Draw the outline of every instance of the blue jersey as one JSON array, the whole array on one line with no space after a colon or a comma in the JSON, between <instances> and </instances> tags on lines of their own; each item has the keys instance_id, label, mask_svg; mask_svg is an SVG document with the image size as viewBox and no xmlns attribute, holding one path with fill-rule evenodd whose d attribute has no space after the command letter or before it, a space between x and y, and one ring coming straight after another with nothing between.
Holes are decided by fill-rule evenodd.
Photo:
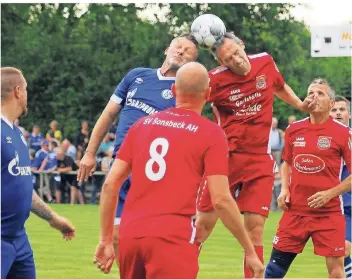
<instances>
[{"instance_id":1,"label":"blue jersey","mask_svg":"<svg viewBox=\"0 0 352 279\"><path fill-rule=\"evenodd\" d=\"M171 91L171 86L175 81L175 77L165 77L160 73L160 69L140 68L135 68L128 73L122 80L111 97L110 100L111 100L122 106L119 121L117 125L113 156L115 158L116 153L120 147L129 129L137 120L141 118L175 106L175 100Z\"/></svg>"},{"instance_id":2,"label":"blue jersey","mask_svg":"<svg viewBox=\"0 0 352 279\"><path fill-rule=\"evenodd\" d=\"M57 159L56 152L54 151L50 151L48 154L47 160L48 159L45 169L48 170L46 169L51 169L57 166Z\"/></svg>"},{"instance_id":3,"label":"blue jersey","mask_svg":"<svg viewBox=\"0 0 352 279\"><path fill-rule=\"evenodd\" d=\"M43 149L40 149L40 150L36 152L34 161L33 166L34 167L38 169L40 168L42 164L45 159L48 159L49 152ZM45 165L44 170L50 169L49 168L47 163L46 166Z\"/></svg>"},{"instance_id":4,"label":"blue jersey","mask_svg":"<svg viewBox=\"0 0 352 279\"><path fill-rule=\"evenodd\" d=\"M29 146L30 148L35 150L36 152L41 149L41 142L43 139L43 138L42 134L36 135L35 136L32 132L30 136Z\"/></svg>"},{"instance_id":5,"label":"blue jersey","mask_svg":"<svg viewBox=\"0 0 352 279\"><path fill-rule=\"evenodd\" d=\"M2 116L1 125L1 236L5 238L14 238L25 233L24 226L25 222L29 216L32 202L33 185L32 181L31 166L29 155L29 151L24 137L17 126L13 125Z\"/></svg>"},{"instance_id":6,"label":"blue jersey","mask_svg":"<svg viewBox=\"0 0 352 279\"><path fill-rule=\"evenodd\" d=\"M351 200L352 196L351 195L351 191L348 191L342 195L343 201L344 208L345 207L350 207L351 205ZM349 175L346 164L345 166L344 164L341 176L341 179L342 181L348 177Z\"/></svg>"}]
</instances>

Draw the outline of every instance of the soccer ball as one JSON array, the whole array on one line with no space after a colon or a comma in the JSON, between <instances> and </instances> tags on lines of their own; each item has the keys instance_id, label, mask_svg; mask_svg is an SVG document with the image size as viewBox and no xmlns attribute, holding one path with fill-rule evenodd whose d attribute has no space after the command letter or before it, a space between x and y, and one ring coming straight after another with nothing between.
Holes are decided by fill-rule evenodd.
<instances>
[{"instance_id":1,"label":"soccer ball","mask_svg":"<svg viewBox=\"0 0 352 279\"><path fill-rule=\"evenodd\" d=\"M220 36L225 34L226 30L225 24L223 22L220 18L212 14L203 14L194 20L191 26L191 33L196 39L199 45L205 47L211 48Z\"/></svg>"}]
</instances>

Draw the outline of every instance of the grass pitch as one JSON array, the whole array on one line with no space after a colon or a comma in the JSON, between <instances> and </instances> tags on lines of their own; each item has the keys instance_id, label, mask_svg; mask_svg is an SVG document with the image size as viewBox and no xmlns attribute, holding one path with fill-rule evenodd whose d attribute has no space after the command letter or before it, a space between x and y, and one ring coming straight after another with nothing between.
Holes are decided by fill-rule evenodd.
<instances>
[{"instance_id":1,"label":"grass pitch","mask_svg":"<svg viewBox=\"0 0 352 279\"><path fill-rule=\"evenodd\" d=\"M53 205L52 207L60 214L70 219L76 227L77 235L73 241L67 242L61 239L61 235L56 231L49 227L46 223L35 216L31 215L26 225L27 230L32 246L36 263L38 279L82 279L119 278L118 269L114 266L110 275L104 275L92 264L92 260L99 235L99 207L90 205L76 205L72 207L69 205ZM242 278L242 252L241 248L236 241L221 223L220 221L213 233L203 247L200 258L200 271L197 279L219 279ZM286 278L327 278L327 273L325 263L325 259L314 255L312 244L310 240L303 253L296 258ZM269 259L272 246L272 240L276 230L281 213L271 213L266 223L265 232L265 263Z\"/></svg>"}]
</instances>

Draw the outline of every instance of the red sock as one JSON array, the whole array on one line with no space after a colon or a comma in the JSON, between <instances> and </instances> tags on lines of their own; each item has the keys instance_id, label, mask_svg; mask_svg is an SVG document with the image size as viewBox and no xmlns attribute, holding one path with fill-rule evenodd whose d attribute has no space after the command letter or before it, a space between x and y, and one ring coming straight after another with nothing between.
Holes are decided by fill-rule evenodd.
<instances>
[{"instance_id":1,"label":"red sock","mask_svg":"<svg viewBox=\"0 0 352 279\"><path fill-rule=\"evenodd\" d=\"M244 278L253 278L254 275L248 267L247 268L246 259L244 255L243 267L244 271ZM263 246L254 246L256 253L261 262L264 263L264 250Z\"/></svg>"}]
</instances>

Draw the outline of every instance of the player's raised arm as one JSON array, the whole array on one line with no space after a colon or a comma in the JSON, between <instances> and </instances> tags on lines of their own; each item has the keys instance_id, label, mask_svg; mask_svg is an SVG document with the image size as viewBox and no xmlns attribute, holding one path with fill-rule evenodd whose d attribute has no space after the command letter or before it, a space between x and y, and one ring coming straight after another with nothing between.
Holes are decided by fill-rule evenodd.
<instances>
[{"instance_id":1,"label":"player's raised arm","mask_svg":"<svg viewBox=\"0 0 352 279\"><path fill-rule=\"evenodd\" d=\"M276 96L286 103L299 110L303 112L309 113L309 112L313 111L316 105L316 99L312 96L307 96L303 102L300 99L291 88L289 85L284 82L284 80L275 63L273 59L272 61L272 71L274 78L274 84L273 86L275 91L274 91Z\"/></svg>"},{"instance_id":2,"label":"player's raised arm","mask_svg":"<svg viewBox=\"0 0 352 279\"><path fill-rule=\"evenodd\" d=\"M110 100L99 118L93 129L85 154L80 162L77 178L78 182L82 182L83 180L87 180L93 169L96 163L96 159L95 159L97 151L101 143L109 128L113 122L116 118L121 108L121 105L111 100Z\"/></svg>"}]
</instances>

